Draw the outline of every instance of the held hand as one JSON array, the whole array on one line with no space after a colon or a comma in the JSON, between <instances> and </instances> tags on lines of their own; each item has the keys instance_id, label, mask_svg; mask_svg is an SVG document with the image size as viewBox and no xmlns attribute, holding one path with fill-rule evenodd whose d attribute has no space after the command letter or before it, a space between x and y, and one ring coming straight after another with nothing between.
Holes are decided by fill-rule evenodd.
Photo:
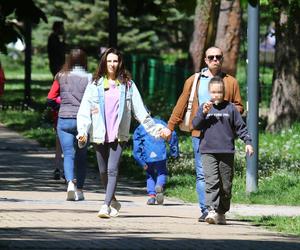
<instances>
[{"instance_id":1,"label":"held hand","mask_svg":"<svg viewBox=\"0 0 300 250\"><path fill-rule=\"evenodd\" d=\"M205 103L204 102L203 109L203 113L206 114L209 112L213 105L214 104L210 101Z\"/></svg>"},{"instance_id":2,"label":"held hand","mask_svg":"<svg viewBox=\"0 0 300 250\"><path fill-rule=\"evenodd\" d=\"M254 150L252 146L250 145L246 145L245 147L246 155L251 156L254 154Z\"/></svg>"},{"instance_id":3,"label":"held hand","mask_svg":"<svg viewBox=\"0 0 300 250\"><path fill-rule=\"evenodd\" d=\"M172 131L166 127L162 129L161 128L160 135L163 139L164 139L169 141L171 138Z\"/></svg>"},{"instance_id":4,"label":"held hand","mask_svg":"<svg viewBox=\"0 0 300 250\"><path fill-rule=\"evenodd\" d=\"M79 136L78 141L81 143L85 143L87 140L87 136L83 135L84 136Z\"/></svg>"}]
</instances>

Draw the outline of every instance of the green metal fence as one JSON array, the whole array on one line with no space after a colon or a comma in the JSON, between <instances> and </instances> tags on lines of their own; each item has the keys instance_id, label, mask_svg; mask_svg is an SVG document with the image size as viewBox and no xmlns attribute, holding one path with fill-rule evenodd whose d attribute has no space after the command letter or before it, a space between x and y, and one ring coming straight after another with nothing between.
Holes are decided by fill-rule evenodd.
<instances>
[{"instance_id":1,"label":"green metal fence","mask_svg":"<svg viewBox=\"0 0 300 250\"><path fill-rule=\"evenodd\" d=\"M152 96L157 92L165 92L166 96L166 100L168 104L174 105L176 101L182 90L184 82L187 77L192 74L187 68L183 68L173 65L168 65L164 64L161 60L153 58L149 58L145 56L135 55L130 55L125 58L127 68L131 73L134 81L143 95Z\"/></svg>"}]
</instances>

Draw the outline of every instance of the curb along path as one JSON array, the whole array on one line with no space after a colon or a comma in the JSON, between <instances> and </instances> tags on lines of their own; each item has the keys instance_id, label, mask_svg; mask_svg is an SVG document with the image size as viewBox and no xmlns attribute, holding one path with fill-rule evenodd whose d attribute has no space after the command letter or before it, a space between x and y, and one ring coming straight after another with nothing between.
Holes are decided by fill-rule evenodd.
<instances>
[{"instance_id":1,"label":"curb along path","mask_svg":"<svg viewBox=\"0 0 300 250\"><path fill-rule=\"evenodd\" d=\"M300 249L300 238L288 236L268 231L259 227L252 226L246 222L234 219L234 215L242 212L246 215L269 214L271 207L265 206L249 206L235 205L229 215L228 225L209 225L197 222L199 210L196 204L188 204L172 199L165 199L165 206L146 206L145 188L138 183L121 181L117 189L117 197L123 205L119 217L110 219L98 219L97 213L105 196L99 184L98 173L95 168L89 168L85 188L85 201L75 202L66 201L65 184L61 181L52 180L54 152L40 147L35 141L25 139L17 133L9 130L0 124L0 249L161 249L211 249L270 249L275 250ZM300 214L299 208L282 207L282 210L272 206L272 211L282 211L288 209L296 215Z\"/></svg>"}]
</instances>

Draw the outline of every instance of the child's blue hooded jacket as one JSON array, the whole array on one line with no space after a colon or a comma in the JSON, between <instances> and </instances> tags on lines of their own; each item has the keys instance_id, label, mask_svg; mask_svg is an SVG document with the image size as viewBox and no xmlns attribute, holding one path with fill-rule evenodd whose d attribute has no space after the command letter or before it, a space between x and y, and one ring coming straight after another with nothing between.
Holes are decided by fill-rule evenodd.
<instances>
[{"instance_id":1,"label":"child's blue hooded jacket","mask_svg":"<svg viewBox=\"0 0 300 250\"><path fill-rule=\"evenodd\" d=\"M133 155L135 159L141 167L144 167L147 163L151 162L155 162L159 161L166 160L168 155L167 150L166 141L161 138L156 139L156 138L147 133L142 125L140 125L134 130L133 141ZM175 158L179 156L178 138L174 130L172 133L171 140L169 141L170 155ZM161 124L167 126L165 122L157 118L153 118L156 124Z\"/></svg>"}]
</instances>

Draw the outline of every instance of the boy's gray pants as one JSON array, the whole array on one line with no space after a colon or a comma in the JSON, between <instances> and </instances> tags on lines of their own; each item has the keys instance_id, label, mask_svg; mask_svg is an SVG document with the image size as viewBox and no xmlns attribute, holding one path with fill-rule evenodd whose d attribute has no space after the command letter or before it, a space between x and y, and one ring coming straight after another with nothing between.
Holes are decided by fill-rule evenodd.
<instances>
[{"instance_id":1,"label":"boy's gray pants","mask_svg":"<svg viewBox=\"0 0 300 250\"><path fill-rule=\"evenodd\" d=\"M202 153L201 158L205 177L206 189L206 203L208 210L215 210L217 213L224 214L230 209L231 192L232 186L233 174L234 154L228 153L212 153L214 154Z\"/></svg>"}]
</instances>

